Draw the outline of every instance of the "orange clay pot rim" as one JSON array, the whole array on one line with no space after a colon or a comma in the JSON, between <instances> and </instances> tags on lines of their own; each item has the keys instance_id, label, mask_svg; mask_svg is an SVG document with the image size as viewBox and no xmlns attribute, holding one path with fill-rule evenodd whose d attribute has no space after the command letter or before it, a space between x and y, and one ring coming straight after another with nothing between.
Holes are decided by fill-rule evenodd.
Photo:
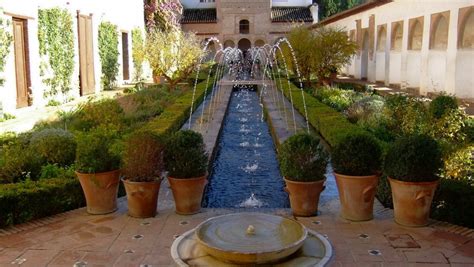
<instances>
[{"instance_id":1,"label":"orange clay pot rim","mask_svg":"<svg viewBox=\"0 0 474 267\"><path fill-rule=\"evenodd\" d=\"M116 169L116 170L101 172L89 173L85 173L77 171L75 171L76 174L85 175L98 175L113 173L119 172L121 171L120 169Z\"/></svg>"},{"instance_id":2,"label":"orange clay pot rim","mask_svg":"<svg viewBox=\"0 0 474 267\"><path fill-rule=\"evenodd\" d=\"M335 172L333 172L335 176L340 176L341 178L356 179L373 178L377 178L381 176L380 174L366 175L362 176L348 175L342 174Z\"/></svg>"},{"instance_id":3,"label":"orange clay pot rim","mask_svg":"<svg viewBox=\"0 0 474 267\"><path fill-rule=\"evenodd\" d=\"M284 179L287 182L298 184L303 184L318 183L325 182L326 180L326 178L322 179L323 180L311 181L296 181L289 179L288 180L285 176Z\"/></svg>"},{"instance_id":4,"label":"orange clay pot rim","mask_svg":"<svg viewBox=\"0 0 474 267\"><path fill-rule=\"evenodd\" d=\"M143 182L131 181L127 178L123 177L121 179L122 182L130 184L157 184L155 183L161 184L161 181L162 183L163 178L159 178L159 180Z\"/></svg>"},{"instance_id":5,"label":"orange clay pot rim","mask_svg":"<svg viewBox=\"0 0 474 267\"><path fill-rule=\"evenodd\" d=\"M202 176L197 177L183 178L177 178L169 176L167 177L168 179L177 180L195 180L204 179L202 178L206 179L207 178L207 174Z\"/></svg>"},{"instance_id":6,"label":"orange clay pot rim","mask_svg":"<svg viewBox=\"0 0 474 267\"><path fill-rule=\"evenodd\" d=\"M396 183L408 185L430 185L437 184L439 181L439 179L434 181L418 182L410 182L402 181L392 178L388 177L389 181Z\"/></svg>"}]
</instances>

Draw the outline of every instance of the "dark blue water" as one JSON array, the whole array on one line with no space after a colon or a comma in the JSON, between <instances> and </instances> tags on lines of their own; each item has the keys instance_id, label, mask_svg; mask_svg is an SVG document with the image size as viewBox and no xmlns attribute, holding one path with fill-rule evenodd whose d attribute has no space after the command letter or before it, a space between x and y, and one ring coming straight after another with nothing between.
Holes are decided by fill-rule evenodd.
<instances>
[{"instance_id":1,"label":"dark blue water","mask_svg":"<svg viewBox=\"0 0 474 267\"><path fill-rule=\"evenodd\" d=\"M212 171L204 200L204 206L211 208L285 208L289 207L288 195L283 191L284 182L280 173L274 145L267 123L262 120L262 110L257 92L248 90L238 90L233 92L229 105L228 113L225 120L219 141L217 154L212 167Z\"/></svg>"}]
</instances>

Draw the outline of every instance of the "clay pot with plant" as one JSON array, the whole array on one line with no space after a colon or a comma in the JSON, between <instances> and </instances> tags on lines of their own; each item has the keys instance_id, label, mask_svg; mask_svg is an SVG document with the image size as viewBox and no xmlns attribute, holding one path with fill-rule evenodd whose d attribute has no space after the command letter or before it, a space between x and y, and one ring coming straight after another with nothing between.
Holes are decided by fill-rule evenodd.
<instances>
[{"instance_id":1,"label":"clay pot with plant","mask_svg":"<svg viewBox=\"0 0 474 267\"><path fill-rule=\"evenodd\" d=\"M91 214L105 214L113 212L117 209L117 198L119 182L119 174L120 156L113 148L118 137L116 132L107 128L99 127L88 132L79 134L77 138L77 145L75 165L76 167L76 174L80 182L86 199L87 207L87 212Z\"/></svg>"},{"instance_id":2,"label":"clay pot with plant","mask_svg":"<svg viewBox=\"0 0 474 267\"><path fill-rule=\"evenodd\" d=\"M206 151L202 135L190 130L182 130L173 134L168 138L165 151L165 168L168 172L168 180L170 184L175 202L176 209L176 213L184 215L196 214L200 211L203 194L207 181L208 155Z\"/></svg>"},{"instance_id":3,"label":"clay pot with plant","mask_svg":"<svg viewBox=\"0 0 474 267\"><path fill-rule=\"evenodd\" d=\"M280 164L280 168L286 184L285 191L289 194L290 204L292 211L295 216L313 216L317 214L320 194L324 189L325 176L328 159L328 155L324 150L320 141L316 136L304 133L299 133L288 138L280 147L278 157Z\"/></svg>"},{"instance_id":4,"label":"clay pot with plant","mask_svg":"<svg viewBox=\"0 0 474 267\"><path fill-rule=\"evenodd\" d=\"M122 159L122 181L126 190L128 205L128 214L133 217L143 218L154 217L157 212L157 205L159 192L162 179L161 174L164 169L163 158L164 144L159 137L149 132L140 130L131 135L125 142L125 150Z\"/></svg>"},{"instance_id":5,"label":"clay pot with plant","mask_svg":"<svg viewBox=\"0 0 474 267\"><path fill-rule=\"evenodd\" d=\"M429 221L430 209L434 194L437 187L439 178L437 174L443 166L442 155L439 145L432 137L425 135L412 135L399 138L389 149L385 158L384 171L387 175L391 186L394 209L394 215L396 223L406 226L418 227L427 225Z\"/></svg>"},{"instance_id":6,"label":"clay pot with plant","mask_svg":"<svg viewBox=\"0 0 474 267\"><path fill-rule=\"evenodd\" d=\"M381 172L382 150L378 142L373 136L366 133L355 133L347 136L340 141L334 148L332 152L332 162L341 204L341 216L346 219L353 221L365 221L373 219L373 207L375 194Z\"/></svg>"}]
</instances>

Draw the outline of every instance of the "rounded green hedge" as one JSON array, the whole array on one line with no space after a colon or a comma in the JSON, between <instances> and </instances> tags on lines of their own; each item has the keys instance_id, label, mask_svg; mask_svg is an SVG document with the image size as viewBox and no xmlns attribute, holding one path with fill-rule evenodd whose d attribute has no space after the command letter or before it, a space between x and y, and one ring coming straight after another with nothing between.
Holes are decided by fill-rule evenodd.
<instances>
[{"instance_id":1,"label":"rounded green hedge","mask_svg":"<svg viewBox=\"0 0 474 267\"><path fill-rule=\"evenodd\" d=\"M389 177L397 180L409 182L419 182L434 181L438 179L437 175L443 165L441 149L438 143L432 137L425 135L411 135L402 137L395 141L388 151L385 159L384 170Z\"/></svg>"},{"instance_id":2,"label":"rounded green hedge","mask_svg":"<svg viewBox=\"0 0 474 267\"><path fill-rule=\"evenodd\" d=\"M376 139L372 135L365 133L359 133L357 134L351 134L345 137L332 151L332 162L335 172L345 175L362 176L373 175L381 171L382 157L382 150Z\"/></svg>"},{"instance_id":3,"label":"rounded green hedge","mask_svg":"<svg viewBox=\"0 0 474 267\"><path fill-rule=\"evenodd\" d=\"M56 163L61 166L65 166L69 165L73 163L75 158L76 142L73 134L63 129L58 129L52 128L50 129L45 129L38 132L33 133L31 138L30 145L31 149L37 153L48 163Z\"/></svg>"},{"instance_id":4,"label":"rounded green hedge","mask_svg":"<svg viewBox=\"0 0 474 267\"><path fill-rule=\"evenodd\" d=\"M325 179L326 168L328 161L328 156L320 143L320 139L316 136L305 133L300 133L290 137L281 145L278 156L281 171L283 176L290 180L297 181L317 181Z\"/></svg>"}]
</instances>

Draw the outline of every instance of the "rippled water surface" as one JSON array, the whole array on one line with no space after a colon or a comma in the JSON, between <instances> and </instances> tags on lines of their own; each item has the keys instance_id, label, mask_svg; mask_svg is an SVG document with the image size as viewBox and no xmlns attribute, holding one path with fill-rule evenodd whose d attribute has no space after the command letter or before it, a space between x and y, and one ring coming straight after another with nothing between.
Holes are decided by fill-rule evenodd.
<instances>
[{"instance_id":1,"label":"rippled water surface","mask_svg":"<svg viewBox=\"0 0 474 267\"><path fill-rule=\"evenodd\" d=\"M229 109L223 127L218 146L218 152L213 164L213 169L204 201L204 207L215 208L284 208L290 207L287 195L284 191L284 183L280 173L274 145L267 123L262 120L262 110L257 91L239 90L232 93Z\"/></svg>"}]
</instances>

